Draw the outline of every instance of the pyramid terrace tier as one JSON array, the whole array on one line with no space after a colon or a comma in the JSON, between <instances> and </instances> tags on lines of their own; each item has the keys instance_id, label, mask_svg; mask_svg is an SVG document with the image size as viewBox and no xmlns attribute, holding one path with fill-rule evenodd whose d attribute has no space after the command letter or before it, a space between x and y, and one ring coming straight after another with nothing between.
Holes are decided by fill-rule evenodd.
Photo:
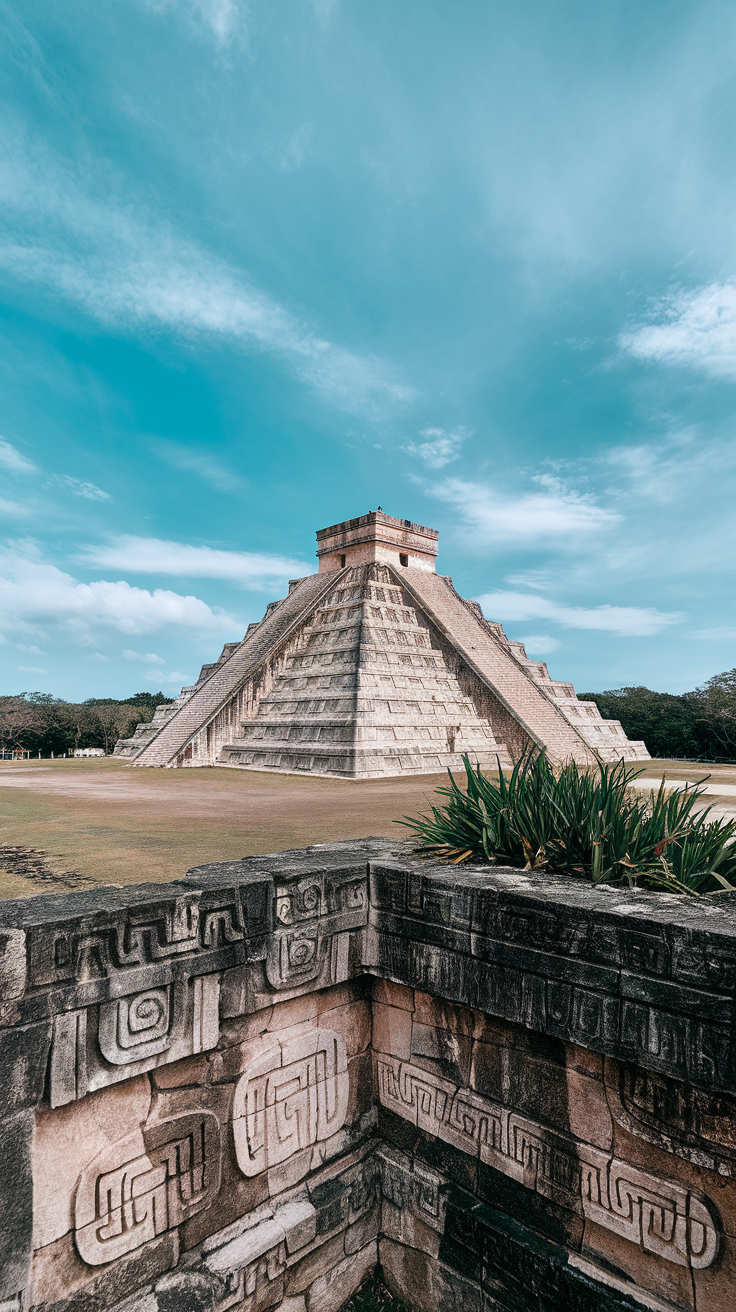
<instances>
[{"instance_id":1,"label":"pyramid terrace tier","mask_svg":"<svg viewBox=\"0 0 736 1312\"><path fill-rule=\"evenodd\" d=\"M368 583L327 596L316 615L305 645L285 665L267 697L262 699L255 719L243 724L241 737L222 748L221 763L270 770L296 770L358 777L426 773L461 767L463 752L485 767L509 763L508 751L480 716L448 666L425 621L397 590Z\"/></svg>"},{"instance_id":2,"label":"pyramid terrace tier","mask_svg":"<svg viewBox=\"0 0 736 1312\"><path fill-rule=\"evenodd\" d=\"M204 666L196 683L115 750L136 765L181 766L217 765L247 769L307 772L357 778L426 773L461 767L463 754L484 768L507 767L529 749L543 749L553 763L647 758L645 745L628 741L619 723L604 721L594 704L577 702L572 685L551 679L544 663L528 659L523 644L509 641L499 624L485 619L479 606L458 596L450 579L421 568L399 567L377 560L334 568L292 583L287 597L268 606L261 622L250 625L241 644L227 643L218 661Z\"/></svg>"}]
</instances>

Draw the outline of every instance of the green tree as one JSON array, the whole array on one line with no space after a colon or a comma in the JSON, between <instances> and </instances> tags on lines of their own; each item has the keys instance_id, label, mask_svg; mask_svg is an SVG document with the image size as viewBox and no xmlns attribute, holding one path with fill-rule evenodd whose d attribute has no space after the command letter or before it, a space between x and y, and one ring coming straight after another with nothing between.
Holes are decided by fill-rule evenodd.
<instances>
[{"instance_id":1,"label":"green tree","mask_svg":"<svg viewBox=\"0 0 736 1312\"><path fill-rule=\"evenodd\" d=\"M714 676L690 693L685 694L684 699L693 712L701 752L709 760L728 762L736 760L736 668Z\"/></svg>"},{"instance_id":2,"label":"green tree","mask_svg":"<svg viewBox=\"0 0 736 1312\"><path fill-rule=\"evenodd\" d=\"M139 722L149 722L153 717L156 706L173 700L161 694L142 693L124 700L109 698L91 698L82 703L70 703L46 693L26 692L0 698L0 747L26 747L34 756L39 751L43 757L71 754L76 748L99 747L111 753L118 738L130 736Z\"/></svg>"},{"instance_id":3,"label":"green tree","mask_svg":"<svg viewBox=\"0 0 736 1312\"><path fill-rule=\"evenodd\" d=\"M677 695L656 692L643 686L632 686L596 693L580 693L579 700L595 702L604 718L619 720L627 736L634 740L643 739L651 755L655 757L674 759L702 759L705 749L703 734L698 732L696 704L691 700L694 694Z\"/></svg>"},{"instance_id":4,"label":"green tree","mask_svg":"<svg viewBox=\"0 0 736 1312\"><path fill-rule=\"evenodd\" d=\"M39 715L37 709L23 694L0 697L0 750L10 750L25 747L27 737L37 731L40 723Z\"/></svg>"}]
</instances>

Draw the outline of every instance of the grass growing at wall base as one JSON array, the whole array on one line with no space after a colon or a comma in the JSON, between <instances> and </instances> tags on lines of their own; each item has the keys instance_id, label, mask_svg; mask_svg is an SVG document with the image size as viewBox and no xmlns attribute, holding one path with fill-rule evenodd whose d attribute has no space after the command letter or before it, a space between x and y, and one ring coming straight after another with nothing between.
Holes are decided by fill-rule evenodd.
<instances>
[{"instance_id":1,"label":"grass growing at wall base","mask_svg":"<svg viewBox=\"0 0 736 1312\"><path fill-rule=\"evenodd\" d=\"M695 895L736 890L736 820L709 819L710 807L700 812L693 809L704 792L696 785L668 790L664 782L650 797L636 793L629 785L644 772L621 761L615 765L599 764L596 769L579 768L573 761L555 771L542 753L525 755L506 779L499 766L497 779L488 777L465 756L466 789L462 790L449 770L450 784L436 791L446 802L431 808L432 814L402 821L414 832L419 853L459 864L468 861L511 866L589 879L594 883L609 883Z\"/></svg>"},{"instance_id":2,"label":"grass growing at wall base","mask_svg":"<svg viewBox=\"0 0 736 1312\"><path fill-rule=\"evenodd\" d=\"M383 1283L379 1273L370 1277L360 1288L343 1308L341 1312L410 1312L408 1305L393 1295Z\"/></svg>"}]
</instances>

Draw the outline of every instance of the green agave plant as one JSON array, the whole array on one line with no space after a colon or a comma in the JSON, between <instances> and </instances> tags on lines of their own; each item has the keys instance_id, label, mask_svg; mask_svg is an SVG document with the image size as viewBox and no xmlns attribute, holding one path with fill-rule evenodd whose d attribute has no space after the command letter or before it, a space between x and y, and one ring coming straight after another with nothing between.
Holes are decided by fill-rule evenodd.
<instances>
[{"instance_id":1,"label":"green agave plant","mask_svg":"<svg viewBox=\"0 0 736 1312\"><path fill-rule=\"evenodd\" d=\"M450 785L437 790L445 804L431 807L431 815L403 819L417 840L417 851L458 864L467 861L492 863L591 879L594 883L612 883L695 895L736 890L736 821L709 819L711 807L695 810L705 781L668 791L663 780L657 792L648 796L631 789L631 782L643 773L643 769L600 763L596 770L580 768L573 761L555 771L541 752L524 756L506 779L499 765L497 778L485 775L464 756L466 787L463 791L449 770Z\"/></svg>"}]
</instances>

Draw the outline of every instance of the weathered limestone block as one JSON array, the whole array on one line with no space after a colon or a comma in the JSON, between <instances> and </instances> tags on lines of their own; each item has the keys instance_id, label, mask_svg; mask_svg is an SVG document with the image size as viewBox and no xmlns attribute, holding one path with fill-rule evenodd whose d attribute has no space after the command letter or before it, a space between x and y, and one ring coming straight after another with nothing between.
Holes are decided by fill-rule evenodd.
<instances>
[{"instance_id":1,"label":"weathered limestone block","mask_svg":"<svg viewBox=\"0 0 736 1312\"><path fill-rule=\"evenodd\" d=\"M371 931L366 943L368 969L429 993L616 1058L631 1061L708 1090L736 1091L736 1051L727 1011L736 987L736 924L724 901L694 904L693 899L592 886L569 879L545 877L522 871L490 872L486 866L451 874L427 862L403 860L371 863Z\"/></svg>"},{"instance_id":2,"label":"weathered limestone block","mask_svg":"<svg viewBox=\"0 0 736 1312\"><path fill-rule=\"evenodd\" d=\"M0 1303L10 1305L27 1288L34 1246L33 1235L34 1212L32 1150L34 1115L32 1110L25 1110L4 1118L0 1123L0 1213L2 1220L0 1227Z\"/></svg>"},{"instance_id":3,"label":"weathered limestone block","mask_svg":"<svg viewBox=\"0 0 736 1312\"><path fill-rule=\"evenodd\" d=\"M209 870L198 889L195 870L185 884L78 894L67 901L47 896L8 906L2 942L5 990L0 1017L0 1052L8 1077L2 1092L7 1110L32 1105L42 1099L50 1045L48 1098L55 1107L144 1072L216 1048L219 1036L221 980L227 980L227 1015L249 1004L256 1008L348 979L360 969L360 936L367 919L365 857L353 847L347 855L339 846L306 860L290 875L288 855L276 867L256 858Z\"/></svg>"}]
</instances>

